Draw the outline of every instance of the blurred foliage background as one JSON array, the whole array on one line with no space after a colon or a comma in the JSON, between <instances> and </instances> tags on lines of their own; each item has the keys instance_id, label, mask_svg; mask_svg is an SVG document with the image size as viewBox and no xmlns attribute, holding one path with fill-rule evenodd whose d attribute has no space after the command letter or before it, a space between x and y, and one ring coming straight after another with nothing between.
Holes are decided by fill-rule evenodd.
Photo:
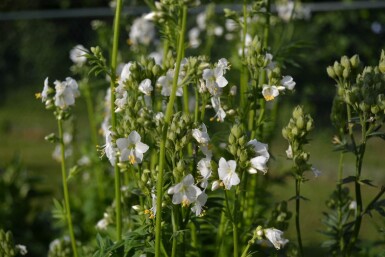
<instances>
[{"instance_id":1,"label":"blurred foliage background","mask_svg":"<svg viewBox=\"0 0 385 257\"><path fill-rule=\"evenodd\" d=\"M109 32L97 33L92 29L91 22L96 19L104 21L108 28L112 26L112 11L110 16L99 17L95 16L74 18L22 19L1 19L2 14L13 12L44 10L70 10L76 8L84 8L109 7L110 2L105 0L89 0L21 1L2 0L0 4L0 188L0 227L13 230L16 241L29 246L31 256L41 256L56 232L51 226L50 210L53 196L61 191L56 176L59 166L51 158L53 146L43 141L44 136L56 130L55 121L51 114L45 111L40 102L34 99L34 94L42 89L44 79L48 76L53 79L63 79L71 74L69 68L72 64L69 58L69 50L78 44L82 44L87 48L103 43L107 52L111 38ZM335 88L326 73L326 67L344 55L350 56L357 53L366 65L374 65L385 46L385 9L364 9L353 10L312 12L310 18L277 24L272 31L271 45L273 54L292 60L286 63L285 74L291 74L297 83L295 94L285 97L286 107L301 103L311 110L319 133L314 136L311 152L314 164L324 172L324 176L304 189L304 194L314 201L322 201L318 207L304 207L304 213L312 211L320 214L327 196L332 191L325 191L325 185L334 185L336 178L334 171L337 162L330 143L332 131L329 117ZM385 184L385 175L379 172L381 163L378 157L381 147L376 141L369 152L367 169L371 169L379 184ZM272 146L275 151L284 153L287 144L282 144L279 130ZM85 126L85 104L80 101L77 107L81 124ZM212 60L225 56L222 47L213 47L212 52ZM128 29L122 26L121 39L122 48L127 48ZM319 235L309 234L305 241L306 247L312 247ZM283 108L280 114L280 125L287 123L286 117L290 112L290 108ZM144 1L126 0L124 7L144 6ZM239 1L202 1L202 4L213 3L223 3L238 4ZM287 197L287 192L276 188L275 197ZM320 217L318 221L310 221L303 226L320 227ZM126 15L124 23L129 24L133 18ZM285 165L273 164L273 169L279 170ZM331 1L302 1L302 3L318 3ZM214 46L222 44L221 39L216 39ZM18 212L9 212L8 207L12 206ZM373 226L377 228L384 224L378 222ZM352 1L333 1L337 2L354 2ZM289 185L285 190L292 190Z\"/></svg>"}]
</instances>

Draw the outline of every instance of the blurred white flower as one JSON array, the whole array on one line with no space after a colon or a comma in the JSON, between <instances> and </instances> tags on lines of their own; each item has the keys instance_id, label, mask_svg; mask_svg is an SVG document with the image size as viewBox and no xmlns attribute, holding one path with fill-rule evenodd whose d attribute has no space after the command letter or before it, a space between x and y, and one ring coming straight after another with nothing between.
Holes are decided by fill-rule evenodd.
<instances>
[{"instance_id":1,"label":"blurred white flower","mask_svg":"<svg viewBox=\"0 0 385 257\"><path fill-rule=\"evenodd\" d=\"M144 79L139 85L139 90L146 95L151 95L151 93L153 90L153 88L151 84L151 80L149 79Z\"/></svg>"},{"instance_id":2,"label":"blurred white flower","mask_svg":"<svg viewBox=\"0 0 385 257\"><path fill-rule=\"evenodd\" d=\"M61 81L56 81L54 82L55 86L55 89L56 93L54 97L55 102L55 106L60 107L58 108L64 109L68 108L70 106L75 104L75 98L79 96L80 94L77 82L73 79L67 76L66 81L59 82Z\"/></svg>"},{"instance_id":3,"label":"blurred white flower","mask_svg":"<svg viewBox=\"0 0 385 257\"><path fill-rule=\"evenodd\" d=\"M235 173L236 167L236 162L233 160L226 161L222 156L219 161L219 165L218 170L219 179L222 180L223 183L225 187L225 189L230 190L232 186L237 186L240 182L240 180L236 172Z\"/></svg>"},{"instance_id":4,"label":"blurred white flower","mask_svg":"<svg viewBox=\"0 0 385 257\"><path fill-rule=\"evenodd\" d=\"M132 64L132 62L128 62L130 63L125 64L122 69L118 82L119 86L123 86L124 82L129 79L129 78L131 74L130 68Z\"/></svg>"},{"instance_id":5,"label":"blurred white flower","mask_svg":"<svg viewBox=\"0 0 385 257\"><path fill-rule=\"evenodd\" d=\"M214 35L218 36L218 37L223 35L224 30L223 27L219 26L216 26L214 29Z\"/></svg>"},{"instance_id":6,"label":"blurred white flower","mask_svg":"<svg viewBox=\"0 0 385 257\"><path fill-rule=\"evenodd\" d=\"M199 194L195 202L193 207L191 209L195 214L196 216L200 216L202 213L203 208L207 201L208 197L206 193L205 192L201 192L201 194Z\"/></svg>"},{"instance_id":7,"label":"blurred white flower","mask_svg":"<svg viewBox=\"0 0 385 257\"><path fill-rule=\"evenodd\" d=\"M202 123L201 128L201 130L197 129L193 129L192 132L193 137L196 139L199 144L208 144L208 143L210 140L210 138L207 132L207 129L204 123Z\"/></svg>"},{"instance_id":8,"label":"blurred white flower","mask_svg":"<svg viewBox=\"0 0 385 257\"><path fill-rule=\"evenodd\" d=\"M238 27L237 21L236 23L233 19L226 19L225 23L225 27L227 31L231 32L235 31Z\"/></svg>"},{"instance_id":9,"label":"blurred white flower","mask_svg":"<svg viewBox=\"0 0 385 257\"><path fill-rule=\"evenodd\" d=\"M27 249L28 248L24 245L17 244L16 246L15 244L15 247L21 255L26 255L28 253Z\"/></svg>"},{"instance_id":10,"label":"blurred white flower","mask_svg":"<svg viewBox=\"0 0 385 257\"><path fill-rule=\"evenodd\" d=\"M212 173L211 164L211 160L209 159L203 158L205 159L202 159L198 162L197 167L199 173L202 177L200 186L204 189L206 189L208 185L208 180Z\"/></svg>"},{"instance_id":11,"label":"blurred white flower","mask_svg":"<svg viewBox=\"0 0 385 257\"><path fill-rule=\"evenodd\" d=\"M286 154L288 159L292 159L293 157L293 153L291 145L289 145L287 151L286 149Z\"/></svg>"},{"instance_id":12,"label":"blurred white flower","mask_svg":"<svg viewBox=\"0 0 385 257\"><path fill-rule=\"evenodd\" d=\"M173 186L168 189L168 194L173 194L172 203L175 204L182 204L182 206L187 206L196 201L198 196L202 193L201 189L194 185L194 179L192 175L188 174L181 182Z\"/></svg>"},{"instance_id":13,"label":"blurred white flower","mask_svg":"<svg viewBox=\"0 0 385 257\"><path fill-rule=\"evenodd\" d=\"M87 58L83 55L87 53L87 49L82 45L78 44L80 45L77 45L73 48L70 51L70 58L73 63L79 66L82 66L87 60Z\"/></svg>"},{"instance_id":14,"label":"blurred white flower","mask_svg":"<svg viewBox=\"0 0 385 257\"><path fill-rule=\"evenodd\" d=\"M256 174L258 170L263 172L265 174L268 170L267 166L267 162L268 162L270 156L268 152L268 145L257 141L258 140L253 139L247 143L252 146L255 152L255 153L260 155L255 157L250 160L251 166L248 171L251 174Z\"/></svg>"},{"instance_id":15,"label":"blurred white flower","mask_svg":"<svg viewBox=\"0 0 385 257\"><path fill-rule=\"evenodd\" d=\"M159 77L157 82L161 87L161 94L164 96L170 96L171 94L173 82L174 74L174 69L171 69L167 71L166 75ZM176 92L176 96L182 96L183 94L183 89L182 87L178 87Z\"/></svg>"},{"instance_id":16,"label":"blurred white flower","mask_svg":"<svg viewBox=\"0 0 385 257\"><path fill-rule=\"evenodd\" d=\"M266 53L265 55L265 59L267 62L267 64L266 69L268 70L272 70L276 67L276 63L273 60L273 55L269 53Z\"/></svg>"},{"instance_id":17,"label":"blurred white flower","mask_svg":"<svg viewBox=\"0 0 385 257\"><path fill-rule=\"evenodd\" d=\"M295 3L291 0L285 0L277 3L276 8L278 15L283 21L288 22L292 17L294 11L294 7Z\"/></svg>"},{"instance_id":18,"label":"blurred white flower","mask_svg":"<svg viewBox=\"0 0 385 257\"><path fill-rule=\"evenodd\" d=\"M284 76L281 81L281 85L286 89L291 90L293 90L296 84L292 77L290 76Z\"/></svg>"},{"instance_id":19,"label":"blurred white flower","mask_svg":"<svg viewBox=\"0 0 385 257\"><path fill-rule=\"evenodd\" d=\"M113 145L112 138L112 133L110 130L110 128L108 128L105 134L106 143L104 146L104 152L106 156L110 162L112 166L114 166L116 161L117 152L117 148Z\"/></svg>"},{"instance_id":20,"label":"blurred white flower","mask_svg":"<svg viewBox=\"0 0 385 257\"><path fill-rule=\"evenodd\" d=\"M321 171L314 167L311 167L311 171L312 171L315 177L319 177L322 173Z\"/></svg>"},{"instance_id":21,"label":"blurred white flower","mask_svg":"<svg viewBox=\"0 0 385 257\"><path fill-rule=\"evenodd\" d=\"M198 27L201 30L205 30L206 28L206 17L207 17L205 12L202 12L198 14L196 20Z\"/></svg>"},{"instance_id":22,"label":"blurred white flower","mask_svg":"<svg viewBox=\"0 0 385 257\"><path fill-rule=\"evenodd\" d=\"M37 97L41 97L42 101L42 102L46 102L48 99L48 94L54 90L49 86L48 76L44 81L44 85L43 90L40 94L37 94Z\"/></svg>"},{"instance_id":23,"label":"blurred white flower","mask_svg":"<svg viewBox=\"0 0 385 257\"><path fill-rule=\"evenodd\" d=\"M215 119L216 118L218 122L223 122L225 117L226 117L226 113L221 106L220 102L220 98L218 97L212 97L211 100L212 106L214 109L216 113L216 115L211 119Z\"/></svg>"},{"instance_id":24,"label":"blurred white flower","mask_svg":"<svg viewBox=\"0 0 385 257\"><path fill-rule=\"evenodd\" d=\"M154 24L150 21L149 22L148 16L143 16L134 20L130 30L129 37L133 45L143 44L144 45L148 45L152 42L155 37L155 28Z\"/></svg>"},{"instance_id":25,"label":"blurred white flower","mask_svg":"<svg viewBox=\"0 0 385 257\"><path fill-rule=\"evenodd\" d=\"M132 164L134 164L141 163L143 159L143 154L148 151L149 147L149 146L141 142L141 137L136 131L132 131L129 135L128 138L120 138L116 140L116 144L120 152L120 155L119 160L122 162L128 161Z\"/></svg>"},{"instance_id":26,"label":"blurred white flower","mask_svg":"<svg viewBox=\"0 0 385 257\"><path fill-rule=\"evenodd\" d=\"M289 240L282 237L283 236L283 232L277 229L273 228L268 228L263 230L266 237L274 246L277 250L278 250L285 246L285 244L289 242Z\"/></svg>"},{"instance_id":27,"label":"blurred white flower","mask_svg":"<svg viewBox=\"0 0 385 257\"><path fill-rule=\"evenodd\" d=\"M189 43L192 48L198 48L200 46L201 42L200 37L199 39L200 32L199 28L195 27L188 32Z\"/></svg>"}]
</instances>

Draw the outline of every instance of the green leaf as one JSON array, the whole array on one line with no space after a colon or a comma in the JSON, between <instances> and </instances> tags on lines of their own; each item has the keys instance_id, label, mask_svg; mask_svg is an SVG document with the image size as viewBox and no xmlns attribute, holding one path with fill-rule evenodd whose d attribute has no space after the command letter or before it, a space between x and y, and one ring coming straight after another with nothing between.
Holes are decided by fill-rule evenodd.
<instances>
[{"instance_id":1,"label":"green leaf","mask_svg":"<svg viewBox=\"0 0 385 257\"><path fill-rule=\"evenodd\" d=\"M385 140L385 132L372 132L374 133L370 133L367 137L368 138L377 137L382 139Z\"/></svg>"},{"instance_id":2,"label":"green leaf","mask_svg":"<svg viewBox=\"0 0 385 257\"><path fill-rule=\"evenodd\" d=\"M347 177L342 180L342 184L345 184L353 182L357 181L356 180L356 176L350 176L348 177Z\"/></svg>"},{"instance_id":3,"label":"green leaf","mask_svg":"<svg viewBox=\"0 0 385 257\"><path fill-rule=\"evenodd\" d=\"M362 185L367 185L373 187L377 187L371 183L372 181L368 179L363 179L365 180L359 180L358 183Z\"/></svg>"}]
</instances>

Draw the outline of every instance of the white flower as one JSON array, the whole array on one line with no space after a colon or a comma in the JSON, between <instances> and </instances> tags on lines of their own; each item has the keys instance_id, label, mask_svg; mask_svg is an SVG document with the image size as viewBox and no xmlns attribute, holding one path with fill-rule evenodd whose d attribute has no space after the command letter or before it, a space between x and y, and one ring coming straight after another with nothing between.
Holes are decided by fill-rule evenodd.
<instances>
[{"instance_id":1,"label":"white flower","mask_svg":"<svg viewBox=\"0 0 385 257\"><path fill-rule=\"evenodd\" d=\"M49 84L48 77L47 77L44 82L44 86L43 91L39 94L41 95L37 94L37 95L41 97L43 103L44 102L48 100L48 95L52 90L53 89L49 87Z\"/></svg>"},{"instance_id":2,"label":"white flower","mask_svg":"<svg viewBox=\"0 0 385 257\"><path fill-rule=\"evenodd\" d=\"M109 128L104 132L106 132L105 135L106 143L104 146L104 152L106 156L110 162L112 166L114 166L116 161L117 151L116 147L113 145L112 140L112 133Z\"/></svg>"},{"instance_id":3,"label":"white flower","mask_svg":"<svg viewBox=\"0 0 385 257\"><path fill-rule=\"evenodd\" d=\"M293 90L296 84L291 76L284 76L281 81L281 85L286 89L291 90Z\"/></svg>"},{"instance_id":4,"label":"white flower","mask_svg":"<svg viewBox=\"0 0 385 257\"><path fill-rule=\"evenodd\" d=\"M221 93L221 89L226 86L228 82L224 76L224 68L220 66L217 67L213 69L204 69L203 72L202 76L205 82L205 85L211 95L216 96L217 96Z\"/></svg>"},{"instance_id":5,"label":"white flower","mask_svg":"<svg viewBox=\"0 0 385 257\"><path fill-rule=\"evenodd\" d=\"M160 65L162 64L162 60L163 58L162 53L155 51L156 52L151 52L149 55L150 58L153 58L156 64Z\"/></svg>"},{"instance_id":6,"label":"white flower","mask_svg":"<svg viewBox=\"0 0 385 257\"><path fill-rule=\"evenodd\" d=\"M236 162L233 160L227 161L223 158L222 157L219 161L219 165L218 170L219 179L222 180L222 181L224 185L227 190L231 189L232 186L236 186L240 183L240 179L235 171L236 167Z\"/></svg>"},{"instance_id":7,"label":"white flower","mask_svg":"<svg viewBox=\"0 0 385 257\"><path fill-rule=\"evenodd\" d=\"M279 91L277 87L275 86L264 85L262 90L262 94L264 97L266 101L270 101L275 99L279 94Z\"/></svg>"},{"instance_id":8,"label":"white flower","mask_svg":"<svg viewBox=\"0 0 385 257\"><path fill-rule=\"evenodd\" d=\"M196 48L200 46L201 42L201 41L199 37L200 31L198 28L194 27L188 32L189 42L189 43L192 48Z\"/></svg>"},{"instance_id":9,"label":"white flower","mask_svg":"<svg viewBox=\"0 0 385 257\"><path fill-rule=\"evenodd\" d=\"M196 20L198 27L201 30L205 30L206 28L206 13L204 12L202 12L198 14Z\"/></svg>"},{"instance_id":10,"label":"white flower","mask_svg":"<svg viewBox=\"0 0 385 257\"><path fill-rule=\"evenodd\" d=\"M315 177L318 177L323 173L317 169L318 168L312 167L311 166L311 171L312 171Z\"/></svg>"},{"instance_id":11,"label":"white flower","mask_svg":"<svg viewBox=\"0 0 385 257\"><path fill-rule=\"evenodd\" d=\"M103 218L104 219L99 220L96 225L96 229L101 230L106 230L108 226L108 224L109 224L107 220Z\"/></svg>"},{"instance_id":12,"label":"white flower","mask_svg":"<svg viewBox=\"0 0 385 257\"><path fill-rule=\"evenodd\" d=\"M197 198L195 203L193 207L191 209L195 214L196 216L200 216L202 213L203 207L206 203L208 198L207 194L204 192L202 192Z\"/></svg>"},{"instance_id":13,"label":"white flower","mask_svg":"<svg viewBox=\"0 0 385 257\"><path fill-rule=\"evenodd\" d=\"M196 201L198 196L202 193L201 189L194 185L194 180L193 176L190 174L183 178L181 182L173 186L168 189L168 194L173 194L172 203L175 204L181 204L182 202L182 206L187 206L192 203Z\"/></svg>"},{"instance_id":14,"label":"white flower","mask_svg":"<svg viewBox=\"0 0 385 257\"><path fill-rule=\"evenodd\" d=\"M157 83L162 87L161 94L164 96L170 96L171 94L173 82L174 74L175 73L173 69L169 69L171 70L168 70L165 76L163 76L159 77ZM183 94L183 89L182 87L178 87L176 92L176 96L182 96Z\"/></svg>"},{"instance_id":15,"label":"white flower","mask_svg":"<svg viewBox=\"0 0 385 257\"><path fill-rule=\"evenodd\" d=\"M268 145L260 142L254 139L254 140L249 141L248 144L253 146L255 153L259 155L255 157L250 160L251 166L248 171L251 174L256 174L258 170L263 172L265 174L268 170L267 165L267 161L268 161L270 156L268 152Z\"/></svg>"},{"instance_id":16,"label":"white flower","mask_svg":"<svg viewBox=\"0 0 385 257\"><path fill-rule=\"evenodd\" d=\"M204 123L203 122L201 126L202 130L197 129L193 129L192 132L193 137L196 139L199 144L208 144L208 143L210 140L210 138L207 132L207 129Z\"/></svg>"},{"instance_id":17,"label":"white flower","mask_svg":"<svg viewBox=\"0 0 385 257\"><path fill-rule=\"evenodd\" d=\"M238 27L238 26L237 22L231 19L226 19L225 23L225 27L227 31L231 32L235 31Z\"/></svg>"},{"instance_id":18,"label":"white flower","mask_svg":"<svg viewBox=\"0 0 385 257\"><path fill-rule=\"evenodd\" d=\"M135 19L131 27L130 34L129 32L129 37L133 45L143 44L148 46L155 37L155 28L154 24L150 21L149 20L147 15L139 18Z\"/></svg>"},{"instance_id":19,"label":"white flower","mask_svg":"<svg viewBox=\"0 0 385 257\"><path fill-rule=\"evenodd\" d=\"M266 61L267 59L267 64L266 69L268 70L272 70L276 67L276 63L273 60L273 55L269 53L266 53L265 56Z\"/></svg>"},{"instance_id":20,"label":"white flower","mask_svg":"<svg viewBox=\"0 0 385 257\"><path fill-rule=\"evenodd\" d=\"M84 46L79 44L80 45L76 45L73 49L70 50L70 58L74 64L79 65L77 66L82 66L87 60L87 59L84 55L87 51L87 50Z\"/></svg>"},{"instance_id":21,"label":"white flower","mask_svg":"<svg viewBox=\"0 0 385 257\"><path fill-rule=\"evenodd\" d=\"M133 131L129 134L128 138L120 138L116 140L116 143L118 148L120 152L120 156L119 159L121 162L128 161L132 164L141 163L143 159L143 154L148 151L149 147L149 146L141 142L141 138L139 134L135 131Z\"/></svg>"},{"instance_id":22,"label":"white flower","mask_svg":"<svg viewBox=\"0 0 385 257\"><path fill-rule=\"evenodd\" d=\"M285 244L289 242L289 240L283 238L283 232L277 229L273 228L268 228L264 230L264 233L267 239L273 244L276 249L281 249L282 246L283 248Z\"/></svg>"},{"instance_id":23,"label":"white flower","mask_svg":"<svg viewBox=\"0 0 385 257\"><path fill-rule=\"evenodd\" d=\"M211 160L212 156L212 151L210 150L208 145L207 144L205 145L199 145L199 147L202 152L206 157L206 159L207 159Z\"/></svg>"},{"instance_id":24,"label":"white flower","mask_svg":"<svg viewBox=\"0 0 385 257\"><path fill-rule=\"evenodd\" d=\"M15 246L15 247L19 252L21 255L26 255L28 252L26 247L27 246L18 244L16 245Z\"/></svg>"},{"instance_id":25,"label":"white flower","mask_svg":"<svg viewBox=\"0 0 385 257\"><path fill-rule=\"evenodd\" d=\"M130 68L132 64L132 62L128 62L130 63L125 64L122 69L118 83L118 84L123 86L124 82L129 79L129 78L131 74Z\"/></svg>"},{"instance_id":26,"label":"white flower","mask_svg":"<svg viewBox=\"0 0 385 257\"><path fill-rule=\"evenodd\" d=\"M152 206L150 210L152 213L150 214L152 214L151 218L154 218L156 215L157 198L155 194L153 193L151 193L152 199Z\"/></svg>"},{"instance_id":27,"label":"white flower","mask_svg":"<svg viewBox=\"0 0 385 257\"><path fill-rule=\"evenodd\" d=\"M127 103L128 92L126 91L122 91L122 93L117 93L116 96L115 104L116 108L115 112L117 113L122 111ZM118 88L117 86L116 91Z\"/></svg>"},{"instance_id":28,"label":"white flower","mask_svg":"<svg viewBox=\"0 0 385 257\"><path fill-rule=\"evenodd\" d=\"M223 35L223 31L224 31L223 27L219 26L216 26L214 29L214 35L218 36L218 37Z\"/></svg>"},{"instance_id":29,"label":"white flower","mask_svg":"<svg viewBox=\"0 0 385 257\"><path fill-rule=\"evenodd\" d=\"M255 139L248 141L248 145L251 145L256 153L269 159L270 155L268 151L268 145L260 142Z\"/></svg>"},{"instance_id":30,"label":"white flower","mask_svg":"<svg viewBox=\"0 0 385 257\"><path fill-rule=\"evenodd\" d=\"M285 4L285 2L282 2L276 5L277 12L279 17L284 21L286 22L290 21L291 18L294 11L294 2L290 0L287 0Z\"/></svg>"},{"instance_id":31,"label":"white flower","mask_svg":"<svg viewBox=\"0 0 385 257\"><path fill-rule=\"evenodd\" d=\"M73 79L67 76L66 81L59 82L61 81L56 81L54 82L55 86L55 89L56 93L54 97L55 101L55 106L60 107L58 108L66 109L67 107L75 104L75 98L79 96L80 95L77 82Z\"/></svg>"},{"instance_id":32,"label":"white flower","mask_svg":"<svg viewBox=\"0 0 385 257\"><path fill-rule=\"evenodd\" d=\"M223 122L225 117L226 117L226 113L221 106L220 102L220 98L218 97L212 97L211 100L212 106L214 109L216 113L216 114L213 118L214 120L216 117L218 122Z\"/></svg>"},{"instance_id":33,"label":"white flower","mask_svg":"<svg viewBox=\"0 0 385 257\"><path fill-rule=\"evenodd\" d=\"M144 79L139 85L139 90L146 95L151 95L151 93L153 90L153 88L151 84L151 80L149 79Z\"/></svg>"},{"instance_id":34,"label":"white flower","mask_svg":"<svg viewBox=\"0 0 385 257\"><path fill-rule=\"evenodd\" d=\"M208 185L208 180L212 173L211 166L211 161L212 160L204 158L206 159L202 159L198 162L197 167L198 171L202 177L202 178L200 186L204 189L206 189Z\"/></svg>"},{"instance_id":35,"label":"white flower","mask_svg":"<svg viewBox=\"0 0 385 257\"><path fill-rule=\"evenodd\" d=\"M291 145L289 145L287 151L286 149L286 154L288 159L292 159L293 157L293 153Z\"/></svg>"}]
</instances>

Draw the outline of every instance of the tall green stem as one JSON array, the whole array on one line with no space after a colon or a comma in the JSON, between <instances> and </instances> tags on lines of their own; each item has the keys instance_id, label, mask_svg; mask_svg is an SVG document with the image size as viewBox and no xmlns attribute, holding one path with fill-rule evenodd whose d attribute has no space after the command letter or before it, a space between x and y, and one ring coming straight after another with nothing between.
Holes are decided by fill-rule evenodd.
<instances>
[{"instance_id":1,"label":"tall green stem","mask_svg":"<svg viewBox=\"0 0 385 257\"><path fill-rule=\"evenodd\" d=\"M96 160L97 154L96 148L98 144L97 128L94 109L93 108L93 103L92 94L90 88L90 87L87 82L89 81L84 81L84 86L83 84L84 92L84 97L86 101L86 104L89 121L90 130L91 138L93 149L93 154ZM100 200L102 201L105 199L105 195L103 185L103 170L99 167L101 166L96 164L95 169L97 184L98 191Z\"/></svg>"},{"instance_id":2,"label":"tall green stem","mask_svg":"<svg viewBox=\"0 0 385 257\"><path fill-rule=\"evenodd\" d=\"M187 11L187 6L183 6L182 11L182 25L180 29L180 37L178 42L178 46L176 66L175 70L173 83L172 90L167 106L166 111L162 133L162 137L160 145L159 164L159 168L157 178L156 192L157 194L156 217L155 238L155 257L161 257L161 233L162 211L163 187L164 169L166 160L165 159L166 144L168 128L172 117L174 104L175 100L178 83L178 78L180 67L181 62L184 51L184 41L186 29Z\"/></svg>"},{"instance_id":3,"label":"tall green stem","mask_svg":"<svg viewBox=\"0 0 385 257\"><path fill-rule=\"evenodd\" d=\"M240 101L241 111L245 111L246 98L248 77L247 68L245 64L245 53L247 29L247 0L243 0L243 16L244 16L242 29L242 53L241 68L240 89Z\"/></svg>"},{"instance_id":4,"label":"tall green stem","mask_svg":"<svg viewBox=\"0 0 385 257\"><path fill-rule=\"evenodd\" d=\"M115 83L116 77L115 73L116 69L119 38L120 19L122 6L122 0L117 0L117 4L116 9L114 23L114 34L112 51L111 60L111 81L110 85L111 93L111 107L110 105L111 113L111 128L113 135L116 135L116 126L115 103ZM119 168L116 161L114 166L115 186L115 198L116 226L117 240L121 240L122 236L122 227L121 204L121 191L120 189L121 185L121 181Z\"/></svg>"},{"instance_id":5,"label":"tall green stem","mask_svg":"<svg viewBox=\"0 0 385 257\"><path fill-rule=\"evenodd\" d=\"M58 122L59 137L61 152L61 163L62 181L64 197L66 214L68 228L70 236L71 244L73 252L74 257L77 257L78 255L73 227L71 215L68 187L67 182L67 175L65 159L65 147L63 137L63 130L62 119L60 118L59 117Z\"/></svg>"},{"instance_id":6,"label":"tall green stem","mask_svg":"<svg viewBox=\"0 0 385 257\"><path fill-rule=\"evenodd\" d=\"M300 257L304 256L303 253L303 249L301 236L300 225L300 196L301 198L300 193L301 180L297 178L296 179L296 212L295 214L296 228L298 243L299 251L299 255Z\"/></svg>"}]
</instances>

